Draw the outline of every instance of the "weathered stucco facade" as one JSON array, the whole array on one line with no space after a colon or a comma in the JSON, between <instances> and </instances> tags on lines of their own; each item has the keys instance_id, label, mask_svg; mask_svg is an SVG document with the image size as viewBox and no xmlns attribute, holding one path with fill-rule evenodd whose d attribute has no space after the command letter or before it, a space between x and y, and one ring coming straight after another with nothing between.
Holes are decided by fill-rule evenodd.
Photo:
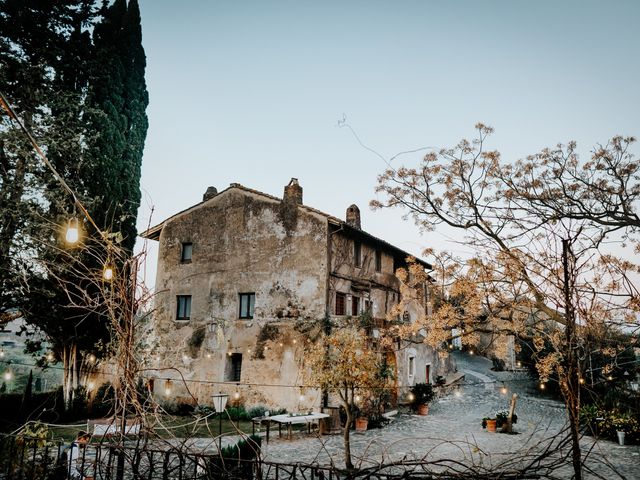
<instances>
[{"instance_id":1,"label":"weathered stucco facade","mask_svg":"<svg viewBox=\"0 0 640 480\"><path fill-rule=\"evenodd\" d=\"M373 338L393 305L399 300L399 285L393 271L405 261L406 253L362 231L357 206L348 207L347 222L302 205L302 189L293 178L281 199L234 184L219 194L211 187L200 203L168 219L144 233L145 237L159 241L154 328L156 359L154 389L157 395L186 399L193 395L201 404L209 404L213 393L224 392L249 406L257 403L294 410L318 407L322 398L318 390L305 388L302 369L305 345L321 332L324 319L330 317L335 320L368 311L373 320L370 331ZM427 364L431 369L431 381L444 368L432 350L422 345L399 348L389 359L396 367L398 386L403 387L426 380Z\"/></svg>"}]
</instances>

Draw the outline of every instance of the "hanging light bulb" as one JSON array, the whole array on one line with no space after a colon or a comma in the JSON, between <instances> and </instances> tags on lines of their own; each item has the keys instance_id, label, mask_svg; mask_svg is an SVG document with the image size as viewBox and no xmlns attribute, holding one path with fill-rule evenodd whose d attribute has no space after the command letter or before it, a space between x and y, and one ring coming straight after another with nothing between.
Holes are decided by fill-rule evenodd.
<instances>
[{"instance_id":1,"label":"hanging light bulb","mask_svg":"<svg viewBox=\"0 0 640 480\"><path fill-rule=\"evenodd\" d=\"M47 361L52 362L54 359L53 353L49 352L46 357Z\"/></svg>"},{"instance_id":2,"label":"hanging light bulb","mask_svg":"<svg viewBox=\"0 0 640 480\"><path fill-rule=\"evenodd\" d=\"M458 389L456 389L454 393L455 397L461 397L462 395L461 391Z\"/></svg>"},{"instance_id":3,"label":"hanging light bulb","mask_svg":"<svg viewBox=\"0 0 640 480\"><path fill-rule=\"evenodd\" d=\"M0 358L4 358L5 354L4 350L0 350Z\"/></svg>"},{"instance_id":4,"label":"hanging light bulb","mask_svg":"<svg viewBox=\"0 0 640 480\"><path fill-rule=\"evenodd\" d=\"M108 265L107 264L104 268L103 273L103 279L107 281L109 281L113 279L114 272L112 267Z\"/></svg>"},{"instance_id":5,"label":"hanging light bulb","mask_svg":"<svg viewBox=\"0 0 640 480\"><path fill-rule=\"evenodd\" d=\"M240 398L240 394L237 390L234 394L234 399L237 400Z\"/></svg>"},{"instance_id":6,"label":"hanging light bulb","mask_svg":"<svg viewBox=\"0 0 640 480\"><path fill-rule=\"evenodd\" d=\"M579 377L579 382L580 384L584 384L585 383L585 379L581 377L580 379Z\"/></svg>"},{"instance_id":7,"label":"hanging light bulb","mask_svg":"<svg viewBox=\"0 0 640 480\"><path fill-rule=\"evenodd\" d=\"M296 338L295 340L294 338L292 341L293 344L296 344L297 342Z\"/></svg>"},{"instance_id":8,"label":"hanging light bulb","mask_svg":"<svg viewBox=\"0 0 640 480\"><path fill-rule=\"evenodd\" d=\"M503 385L501 389L501 393L503 394L507 394L508 392L508 391L505 385Z\"/></svg>"},{"instance_id":9,"label":"hanging light bulb","mask_svg":"<svg viewBox=\"0 0 640 480\"><path fill-rule=\"evenodd\" d=\"M79 238L79 233L78 222L77 218L73 217L75 218L70 219L67 225L65 236L66 242L70 244L74 244L78 242Z\"/></svg>"},{"instance_id":10,"label":"hanging light bulb","mask_svg":"<svg viewBox=\"0 0 640 480\"><path fill-rule=\"evenodd\" d=\"M87 389L90 390L92 390L94 388L94 384L93 382L89 382L87 385Z\"/></svg>"},{"instance_id":11,"label":"hanging light bulb","mask_svg":"<svg viewBox=\"0 0 640 480\"><path fill-rule=\"evenodd\" d=\"M543 390L546 388L545 383L540 383L540 389Z\"/></svg>"},{"instance_id":12,"label":"hanging light bulb","mask_svg":"<svg viewBox=\"0 0 640 480\"><path fill-rule=\"evenodd\" d=\"M4 380L9 381L12 379L12 372L10 371L6 371L4 374Z\"/></svg>"},{"instance_id":13,"label":"hanging light bulb","mask_svg":"<svg viewBox=\"0 0 640 480\"><path fill-rule=\"evenodd\" d=\"M407 397L409 401L414 401L415 399L415 397L413 393L409 393Z\"/></svg>"},{"instance_id":14,"label":"hanging light bulb","mask_svg":"<svg viewBox=\"0 0 640 480\"><path fill-rule=\"evenodd\" d=\"M360 395L356 395L354 398L355 403L356 402L360 402L361 398Z\"/></svg>"},{"instance_id":15,"label":"hanging light bulb","mask_svg":"<svg viewBox=\"0 0 640 480\"><path fill-rule=\"evenodd\" d=\"M306 399L305 398L304 395L300 395L299 397L299 401L302 402Z\"/></svg>"}]
</instances>

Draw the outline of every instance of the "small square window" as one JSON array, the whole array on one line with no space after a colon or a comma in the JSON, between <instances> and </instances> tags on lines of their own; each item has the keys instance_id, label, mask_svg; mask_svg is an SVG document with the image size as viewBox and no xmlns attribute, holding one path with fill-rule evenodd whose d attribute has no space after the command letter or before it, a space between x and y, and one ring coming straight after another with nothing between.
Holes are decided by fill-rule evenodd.
<instances>
[{"instance_id":1,"label":"small square window","mask_svg":"<svg viewBox=\"0 0 640 480\"><path fill-rule=\"evenodd\" d=\"M344 293L336 292L335 313L337 315L345 315L346 311L345 305L346 303L346 296Z\"/></svg>"},{"instance_id":2,"label":"small square window","mask_svg":"<svg viewBox=\"0 0 640 480\"><path fill-rule=\"evenodd\" d=\"M255 298L255 293L239 293L239 318L244 319L252 319L254 314Z\"/></svg>"},{"instance_id":3,"label":"small square window","mask_svg":"<svg viewBox=\"0 0 640 480\"><path fill-rule=\"evenodd\" d=\"M355 243L354 241L354 266L359 267L361 266L361 243L356 241Z\"/></svg>"},{"instance_id":4,"label":"small square window","mask_svg":"<svg viewBox=\"0 0 640 480\"><path fill-rule=\"evenodd\" d=\"M382 270L382 253L380 250L376 250L375 255L375 268L376 272L381 272Z\"/></svg>"},{"instance_id":5,"label":"small square window","mask_svg":"<svg viewBox=\"0 0 640 480\"><path fill-rule=\"evenodd\" d=\"M192 299L191 295L177 295L177 305L176 320L190 320L191 304L191 299Z\"/></svg>"},{"instance_id":6,"label":"small square window","mask_svg":"<svg viewBox=\"0 0 640 480\"><path fill-rule=\"evenodd\" d=\"M360 298L355 296L352 296L352 316L358 316L360 312L359 310L360 304Z\"/></svg>"},{"instance_id":7,"label":"small square window","mask_svg":"<svg viewBox=\"0 0 640 480\"><path fill-rule=\"evenodd\" d=\"M193 244L191 243L182 243L181 256L181 262L184 263L190 263L192 259L192 254Z\"/></svg>"}]
</instances>

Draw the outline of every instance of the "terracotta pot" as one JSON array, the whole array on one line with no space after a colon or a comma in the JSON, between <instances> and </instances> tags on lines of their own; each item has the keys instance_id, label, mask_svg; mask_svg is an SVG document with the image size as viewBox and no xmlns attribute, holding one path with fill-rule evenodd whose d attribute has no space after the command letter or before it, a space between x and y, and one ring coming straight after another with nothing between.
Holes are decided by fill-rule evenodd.
<instances>
[{"instance_id":1,"label":"terracotta pot","mask_svg":"<svg viewBox=\"0 0 640 480\"><path fill-rule=\"evenodd\" d=\"M366 431L367 429L368 423L368 419L363 417L357 417L355 421L355 430L358 431Z\"/></svg>"},{"instance_id":2,"label":"terracotta pot","mask_svg":"<svg viewBox=\"0 0 640 480\"><path fill-rule=\"evenodd\" d=\"M419 405L418 406L418 414L423 416L428 415L429 408L428 404L421 404Z\"/></svg>"},{"instance_id":3,"label":"terracotta pot","mask_svg":"<svg viewBox=\"0 0 640 480\"><path fill-rule=\"evenodd\" d=\"M497 430L497 421L494 419L490 419L486 421L487 427L487 431L490 432L494 432L494 434Z\"/></svg>"}]
</instances>

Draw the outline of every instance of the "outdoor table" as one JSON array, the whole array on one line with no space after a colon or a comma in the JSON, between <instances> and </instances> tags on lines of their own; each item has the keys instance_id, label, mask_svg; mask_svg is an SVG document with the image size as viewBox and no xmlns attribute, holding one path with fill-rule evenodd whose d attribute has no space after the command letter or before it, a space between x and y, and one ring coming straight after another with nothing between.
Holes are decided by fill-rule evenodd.
<instances>
[{"instance_id":1,"label":"outdoor table","mask_svg":"<svg viewBox=\"0 0 640 480\"><path fill-rule=\"evenodd\" d=\"M293 414L295 415L286 414L271 416L270 420L278 423L279 432L279 436L281 436L281 428L283 424L287 425L288 431L288 439L292 439L292 424L307 424L308 432L311 433L311 425L318 420L329 417L329 414L323 413L312 413L310 414Z\"/></svg>"},{"instance_id":2,"label":"outdoor table","mask_svg":"<svg viewBox=\"0 0 640 480\"><path fill-rule=\"evenodd\" d=\"M271 420L272 417L268 416L261 416L259 417L255 417L251 419L252 425L252 432L255 436L255 426L258 425L266 425L266 442L269 443L269 436Z\"/></svg>"}]
</instances>

